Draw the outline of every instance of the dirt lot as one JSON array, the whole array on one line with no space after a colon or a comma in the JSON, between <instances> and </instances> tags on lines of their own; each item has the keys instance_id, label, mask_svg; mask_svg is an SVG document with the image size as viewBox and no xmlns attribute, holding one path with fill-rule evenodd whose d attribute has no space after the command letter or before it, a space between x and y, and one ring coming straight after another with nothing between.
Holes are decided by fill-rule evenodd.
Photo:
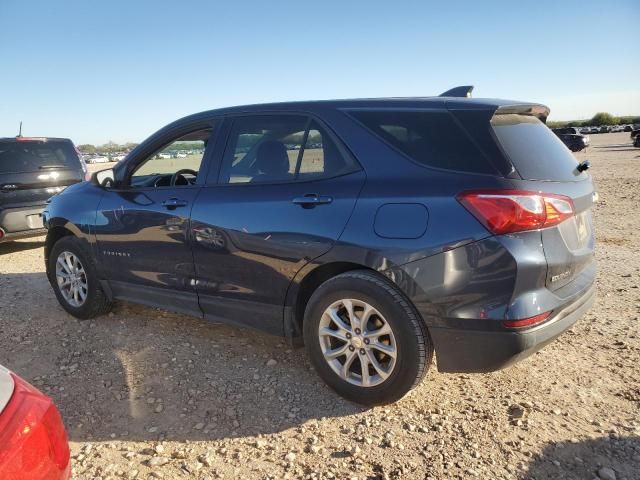
<instances>
[{"instance_id":1,"label":"dirt lot","mask_svg":"<svg viewBox=\"0 0 640 480\"><path fill-rule=\"evenodd\" d=\"M631 147L627 133L591 135L593 147L577 156L591 159L601 201L595 208L599 263L598 300L594 308L569 332L537 354L507 370L485 375L444 375L432 370L420 387L396 405L368 410L346 402L326 388L311 368L302 349L291 350L281 339L162 311L120 303L109 316L81 323L65 313L58 305L44 274L41 238L0 245L0 361L52 396L63 414L71 442L75 478L228 478L431 478L640 479L640 184L640 150Z\"/></svg>"}]
</instances>

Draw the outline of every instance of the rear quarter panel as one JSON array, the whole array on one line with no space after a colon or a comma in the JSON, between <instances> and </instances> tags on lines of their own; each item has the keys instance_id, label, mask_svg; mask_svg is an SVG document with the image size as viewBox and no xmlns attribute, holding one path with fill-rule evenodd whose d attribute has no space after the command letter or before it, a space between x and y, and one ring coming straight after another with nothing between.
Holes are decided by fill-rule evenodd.
<instances>
[{"instance_id":1,"label":"rear quarter panel","mask_svg":"<svg viewBox=\"0 0 640 480\"><path fill-rule=\"evenodd\" d=\"M310 263L297 275L287 298L287 306L295 302L297 289L305 277L318 267L334 263L345 263L360 265L383 273L396 283L415 302L422 302L422 313L437 317L453 316L465 319L490 304L500 303L503 315L515 281L515 266L510 256L500 257L500 245L478 243L492 236L456 199L456 195L464 190L512 188L509 180L499 177L441 170L422 166L408 159L341 112L332 112L327 120L365 169L367 179L352 215L339 240L329 252ZM470 296L460 297L461 285L470 283L485 285L499 283L499 301L486 295L475 303L472 297L478 296L480 287L470 290ZM483 274L484 270L475 264L480 257L493 262L498 256L504 264L501 268L486 266L482 268L495 270L496 276ZM383 229L378 221L389 205L402 214L395 218L385 215ZM419 260L434 259L426 263L419 273L399 267L410 264L419 269ZM444 295L449 299L433 309L432 300ZM398 236L391 235L394 221L397 225ZM419 275L422 286L416 284L413 275ZM415 223L420 224L420 229L406 226Z\"/></svg>"}]
</instances>

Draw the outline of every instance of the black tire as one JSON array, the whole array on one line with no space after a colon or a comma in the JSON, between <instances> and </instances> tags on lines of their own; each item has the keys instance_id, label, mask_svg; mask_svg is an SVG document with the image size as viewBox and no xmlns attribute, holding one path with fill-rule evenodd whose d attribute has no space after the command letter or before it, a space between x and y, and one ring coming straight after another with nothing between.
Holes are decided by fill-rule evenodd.
<instances>
[{"instance_id":1,"label":"black tire","mask_svg":"<svg viewBox=\"0 0 640 480\"><path fill-rule=\"evenodd\" d=\"M108 313L111 309L113 304L105 294L100 284L95 263L92 257L86 250L83 243L76 237L69 235L61 238L54 244L49 255L48 264L48 277L57 298L62 307L69 313L75 317L82 320L96 317ZM86 299L82 305L78 307L71 305L64 297L61 292L56 280L56 264L59 254L67 251L78 257L84 269L87 282L87 295Z\"/></svg>"},{"instance_id":2,"label":"black tire","mask_svg":"<svg viewBox=\"0 0 640 480\"><path fill-rule=\"evenodd\" d=\"M320 376L329 386L346 399L368 406L387 404L399 400L420 382L430 367L433 356L433 346L426 327L415 308L397 288L389 280L374 272L365 270L356 270L341 274L328 280L318 287L310 299L306 307L303 330L305 343L311 362ZM397 350L396 363L388 378L376 386L360 386L350 383L335 372L324 358L318 334L321 318L326 309L335 302L348 298L360 300L369 304L381 313L393 331Z\"/></svg>"}]
</instances>

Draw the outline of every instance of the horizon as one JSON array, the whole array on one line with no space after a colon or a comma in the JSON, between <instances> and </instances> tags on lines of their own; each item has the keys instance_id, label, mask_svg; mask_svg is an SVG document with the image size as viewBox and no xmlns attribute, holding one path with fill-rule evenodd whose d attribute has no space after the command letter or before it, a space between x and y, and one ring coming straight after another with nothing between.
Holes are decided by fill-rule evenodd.
<instances>
[{"instance_id":1,"label":"horizon","mask_svg":"<svg viewBox=\"0 0 640 480\"><path fill-rule=\"evenodd\" d=\"M78 0L72 0L59 7L42 0L7 0L0 5L0 15L6 26L0 33L0 50L3 60L3 97L0 103L0 137L17 134L19 121L23 121L23 135L69 137L77 144L94 144L140 142L171 121L192 113L230 106L272 102L345 98L434 96L457 85L475 85L474 97L514 99L542 103L551 108L550 122L586 120L601 111L617 116L640 116L640 65L629 55L640 21L640 10L634 0L624 0L608 6L603 14L601 1L553 3L547 0L520 7L504 1L483 5L467 2L433 8L420 2L406 2L403 6L354 1L346 10L341 2L328 1L320 8L290 3L269 6L250 2L240 11L231 5L216 5L194 0L180 3L142 1L130 4L121 0L94 5ZM24 36L26 26L32 34Z\"/></svg>"},{"instance_id":2,"label":"horizon","mask_svg":"<svg viewBox=\"0 0 640 480\"><path fill-rule=\"evenodd\" d=\"M74 142L77 148L79 146L90 145L97 148L103 148L110 144L118 147L129 148L136 146L146 139L145 139L124 141L125 142L115 142L111 140L101 143L96 143L86 142L80 143ZM551 119L546 123L566 123L567 126L580 126L579 123L587 122L593 118L594 114L587 118L566 120L559 120ZM638 115L612 115L615 117L629 117L640 118L640 114ZM609 112L595 112L598 113L611 113ZM27 137L30 135L23 135Z\"/></svg>"}]
</instances>

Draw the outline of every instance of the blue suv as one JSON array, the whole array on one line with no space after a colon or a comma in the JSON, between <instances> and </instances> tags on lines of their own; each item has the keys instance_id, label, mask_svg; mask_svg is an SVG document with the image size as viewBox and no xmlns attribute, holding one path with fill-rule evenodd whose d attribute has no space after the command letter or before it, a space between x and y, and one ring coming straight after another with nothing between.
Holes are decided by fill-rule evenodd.
<instances>
[{"instance_id":1,"label":"blue suv","mask_svg":"<svg viewBox=\"0 0 640 480\"><path fill-rule=\"evenodd\" d=\"M533 353L565 331L589 308L594 297L594 240L591 212L595 194L587 163L579 163L545 124L549 109L540 104L469 98L455 89L439 97L320 101L255 105L207 111L178 120L149 137L113 169L95 173L91 181L71 186L53 198L43 215L48 232L45 253L47 276L63 309L81 319L107 313L115 299L129 301L265 331L305 345L315 369L327 384L349 400L371 405L395 402L421 381L436 355L440 372L485 372L503 368Z\"/></svg>"}]
</instances>

